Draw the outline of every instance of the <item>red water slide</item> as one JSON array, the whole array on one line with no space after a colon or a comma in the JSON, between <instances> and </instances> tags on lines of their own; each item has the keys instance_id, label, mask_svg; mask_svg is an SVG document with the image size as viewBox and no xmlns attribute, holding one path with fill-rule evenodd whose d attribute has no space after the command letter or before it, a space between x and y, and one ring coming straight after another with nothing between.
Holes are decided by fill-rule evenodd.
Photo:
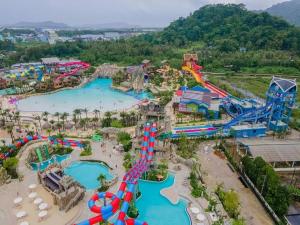
<instances>
[{"instance_id":1,"label":"red water slide","mask_svg":"<svg viewBox=\"0 0 300 225\"><path fill-rule=\"evenodd\" d=\"M203 67L196 64L197 63L192 63L192 69L194 73L199 77L197 78L202 80L201 81L200 83L204 85L204 87L208 89L212 92L218 94L220 98L224 98L228 96L228 93L214 85L207 81L204 81L203 78L203 74L199 71L203 69ZM199 82L198 79L197 81Z\"/></svg>"},{"instance_id":2,"label":"red water slide","mask_svg":"<svg viewBox=\"0 0 300 225\"><path fill-rule=\"evenodd\" d=\"M85 70L89 68L90 66L91 65L85 62L68 62L66 63L58 64L58 67L65 67L65 68L69 67L73 68L71 70L60 75L55 79L56 81L66 77L75 75L81 70Z\"/></svg>"}]
</instances>

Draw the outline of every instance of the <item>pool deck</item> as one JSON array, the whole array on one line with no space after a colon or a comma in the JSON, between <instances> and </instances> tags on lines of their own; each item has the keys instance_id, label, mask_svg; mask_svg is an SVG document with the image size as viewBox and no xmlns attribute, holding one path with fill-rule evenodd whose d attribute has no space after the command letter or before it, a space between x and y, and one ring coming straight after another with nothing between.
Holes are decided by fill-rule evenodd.
<instances>
[{"instance_id":1,"label":"pool deck","mask_svg":"<svg viewBox=\"0 0 300 225\"><path fill-rule=\"evenodd\" d=\"M175 189L175 187L173 184L172 186L161 190L160 193L163 196L168 199L171 203L175 205L176 204L178 204L180 198L178 194Z\"/></svg>"},{"instance_id":2,"label":"pool deck","mask_svg":"<svg viewBox=\"0 0 300 225\"><path fill-rule=\"evenodd\" d=\"M21 182L15 180L11 183L0 187L1 200L0 203L0 221L3 221L5 225L15 225L17 222L15 215L16 210L13 206L13 199L17 197L17 191L23 198L25 203L23 207L30 214L27 218L29 222L34 221L30 224L36 224L36 209L31 206L28 202L27 196L28 194L28 185L34 183L38 184L36 173L25 166L24 161L29 151L24 151L20 159L20 170L25 179ZM68 166L72 161L76 161L82 159L88 159L101 160L106 162L113 168L112 173L117 175L119 177L118 181L108 190L111 192L116 193L122 180L120 179L125 173L124 169L122 165L123 161L123 153L120 153L112 148L117 144L115 141L105 141L105 146L101 148L101 143L92 142L93 156L79 157L80 150L76 149L72 152L70 158L63 162L63 166ZM95 192L93 191L87 191L85 196L78 206L67 213L60 212L57 207L53 205L50 194L43 189L38 191L38 195L42 197L48 204L52 205L51 209L49 211L49 216L41 225L60 224L71 224L75 222L79 222L95 216L87 207L87 203L90 198ZM189 212L189 207L193 206L199 208L206 216L204 209L200 200L193 199L190 195L189 187L185 183L190 171L188 168L182 165L182 169L176 172L174 185L162 191L169 200L175 205L181 198L186 198L189 202L187 210L190 216L193 225L199 223L194 215ZM170 163L169 167L173 169L176 165ZM208 220L204 222L204 225L210 225ZM35 144L29 147L34 147L38 144Z\"/></svg>"}]
</instances>

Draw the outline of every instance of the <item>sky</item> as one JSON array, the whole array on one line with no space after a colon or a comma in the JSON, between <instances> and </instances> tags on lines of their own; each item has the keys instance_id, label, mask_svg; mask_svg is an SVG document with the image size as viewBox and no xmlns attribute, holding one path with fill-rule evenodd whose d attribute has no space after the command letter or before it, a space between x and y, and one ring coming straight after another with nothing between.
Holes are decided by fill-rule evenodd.
<instances>
[{"instance_id":1,"label":"sky","mask_svg":"<svg viewBox=\"0 0 300 225\"><path fill-rule=\"evenodd\" d=\"M250 9L264 9L269 7L274 4L285 1L286 0L0 0L0 24L11 24L22 21L38 22L45 21L63 22L70 25L102 24L120 22L134 25L152 27L160 27L168 25L172 21L181 16L186 16L197 9L206 4L219 3L244 3Z\"/></svg>"}]
</instances>

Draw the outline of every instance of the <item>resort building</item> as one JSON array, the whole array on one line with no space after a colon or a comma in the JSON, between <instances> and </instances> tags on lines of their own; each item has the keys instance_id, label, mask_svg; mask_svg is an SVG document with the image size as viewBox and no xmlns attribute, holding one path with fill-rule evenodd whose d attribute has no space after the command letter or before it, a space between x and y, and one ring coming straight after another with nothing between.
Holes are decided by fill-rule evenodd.
<instances>
[{"instance_id":1,"label":"resort building","mask_svg":"<svg viewBox=\"0 0 300 225\"><path fill-rule=\"evenodd\" d=\"M49 168L43 172L38 172L38 177L39 181L48 192L52 195L54 204L58 205L59 209L66 212L75 206L84 198L85 192L85 188L69 176L64 175L62 170L58 167Z\"/></svg>"},{"instance_id":2,"label":"resort building","mask_svg":"<svg viewBox=\"0 0 300 225\"><path fill-rule=\"evenodd\" d=\"M220 115L220 100L217 94L213 93L212 94L209 90L199 86L195 86L194 88L188 89L187 87L183 87L179 90L176 93L175 101L174 102L173 106L175 110L178 110L178 112L190 114L188 113L195 113L204 115L206 118L211 119L218 119Z\"/></svg>"}]
</instances>

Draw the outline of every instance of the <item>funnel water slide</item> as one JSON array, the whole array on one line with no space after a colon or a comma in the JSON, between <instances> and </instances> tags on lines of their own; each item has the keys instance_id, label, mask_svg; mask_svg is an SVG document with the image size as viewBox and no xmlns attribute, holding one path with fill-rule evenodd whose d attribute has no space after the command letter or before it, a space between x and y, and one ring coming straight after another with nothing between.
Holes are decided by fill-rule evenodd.
<instances>
[{"instance_id":1,"label":"funnel water slide","mask_svg":"<svg viewBox=\"0 0 300 225\"><path fill-rule=\"evenodd\" d=\"M94 194L88 203L89 209L93 212L99 214L99 215L79 223L76 225L90 225L106 221L112 216L119 210L117 220L113 225L147 225L147 223L139 221L135 219L127 218L127 212L131 201L135 193L135 187L141 175L149 169L149 165L151 164L153 156L156 132L157 131L155 123L146 123L144 130L144 135L143 142L140 154L140 158L138 162L124 175L123 180L116 195L109 192L105 192ZM101 207L96 205L96 201L100 199L109 199L111 202ZM121 208L120 205L121 201L122 203Z\"/></svg>"}]
</instances>

